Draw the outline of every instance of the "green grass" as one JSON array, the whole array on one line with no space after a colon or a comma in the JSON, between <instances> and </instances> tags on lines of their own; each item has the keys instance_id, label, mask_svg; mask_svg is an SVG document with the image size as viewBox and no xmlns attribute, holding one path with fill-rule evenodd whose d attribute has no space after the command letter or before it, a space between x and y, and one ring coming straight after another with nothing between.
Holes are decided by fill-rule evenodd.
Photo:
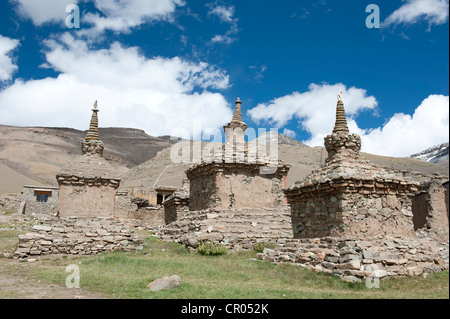
<instances>
[{"instance_id":1,"label":"green grass","mask_svg":"<svg viewBox=\"0 0 450 319\"><path fill-rule=\"evenodd\" d=\"M444 298L449 298L448 271L431 275L426 278L419 277L409 278L391 278L381 281L379 289L368 289L364 283L347 283L332 275L318 273L288 264L276 265L266 262L255 260L256 252L229 253L221 256L204 256L197 253L192 254L179 244L162 242L154 238L145 238L144 251L129 253L115 252L86 257L74 258L42 259L26 268L27 274L45 283L64 285L66 276L65 267L76 262L80 268L80 288L103 293L114 298L190 298L233 299L237 298L248 299L273 298L299 299L308 298ZM170 290L155 292L150 291L146 286L154 279L178 274L182 281L181 285Z\"/></svg>"},{"instance_id":2,"label":"green grass","mask_svg":"<svg viewBox=\"0 0 450 319\"><path fill-rule=\"evenodd\" d=\"M4 231L0 231L0 255L2 255L4 251L5 252L10 252L16 249L18 245L18 235L22 234L23 232L24 231L12 230L2 230ZM2 227L3 223L0 227Z\"/></svg>"}]
</instances>

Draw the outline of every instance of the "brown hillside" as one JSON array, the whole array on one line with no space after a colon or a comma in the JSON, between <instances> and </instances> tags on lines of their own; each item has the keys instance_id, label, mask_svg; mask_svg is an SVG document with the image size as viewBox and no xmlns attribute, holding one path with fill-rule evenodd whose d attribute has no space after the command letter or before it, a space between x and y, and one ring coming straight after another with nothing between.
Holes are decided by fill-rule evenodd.
<instances>
[{"instance_id":1,"label":"brown hillside","mask_svg":"<svg viewBox=\"0 0 450 319\"><path fill-rule=\"evenodd\" d=\"M81 155L81 142L87 132L68 128L19 127L0 125L0 164L40 184L55 185L56 181L55 176L66 164ZM123 174L130 168L142 163L155 156L157 152L171 145L170 141L150 136L141 130L124 128L100 128L99 133L105 145L104 157ZM1 184L7 184L1 187L6 191L13 191L13 187L8 188L8 184L18 183L9 178L7 182L2 169Z\"/></svg>"}]
</instances>

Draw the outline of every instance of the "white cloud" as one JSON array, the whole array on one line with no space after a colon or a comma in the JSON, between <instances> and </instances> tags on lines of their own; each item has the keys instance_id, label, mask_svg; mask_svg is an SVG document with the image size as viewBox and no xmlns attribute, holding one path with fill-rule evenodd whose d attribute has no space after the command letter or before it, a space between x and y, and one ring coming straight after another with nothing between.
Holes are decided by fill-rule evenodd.
<instances>
[{"instance_id":1,"label":"white cloud","mask_svg":"<svg viewBox=\"0 0 450 319\"><path fill-rule=\"evenodd\" d=\"M449 0L406 0L406 3L387 17L383 23L384 26L387 26L401 24L413 24L422 19L429 22L430 25L437 25L445 23L448 20Z\"/></svg>"},{"instance_id":2,"label":"white cloud","mask_svg":"<svg viewBox=\"0 0 450 319\"><path fill-rule=\"evenodd\" d=\"M16 6L18 12L22 17L31 19L33 23L37 26L47 23L60 23L64 22L67 16L66 9L67 5L72 4L78 4L78 0L11 0Z\"/></svg>"},{"instance_id":3,"label":"white cloud","mask_svg":"<svg viewBox=\"0 0 450 319\"><path fill-rule=\"evenodd\" d=\"M381 127L371 130L360 132L362 140L362 150L368 152L381 155L396 156L407 156L421 151L435 145L449 141L449 97L441 95L430 95L416 108L413 116L401 113L396 114L385 124Z\"/></svg>"},{"instance_id":4,"label":"white cloud","mask_svg":"<svg viewBox=\"0 0 450 319\"><path fill-rule=\"evenodd\" d=\"M157 20L163 20L170 19L172 14L175 12L176 7L184 5L184 0L117 0L113 1L109 0L94 0L94 5L103 14L93 13L88 13L83 16L82 21L94 26L87 32L101 32L108 29L119 32L129 32L131 28L139 26L145 23Z\"/></svg>"},{"instance_id":5,"label":"white cloud","mask_svg":"<svg viewBox=\"0 0 450 319\"><path fill-rule=\"evenodd\" d=\"M78 32L82 35L96 36L106 30L111 30L119 32L128 32L133 28L152 21L169 19L174 12L177 6L184 6L184 0L78 0L12 0L16 5L17 11L22 17L31 19L35 25L39 26L46 23L63 23L69 14L65 12L67 4L80 4L83 2L91 2L98 12L81 12L81 28Z\"/></svg>"},{"instance_id":6,"label":"white cloud","mask_svg":"<svg viewBox=\"0 0 450 319\"><path fill-rule=\"evenodd\" d=\"M267 69L267 66L265 65L260 66L254 65L248 67L256 72L255 73L254 80L258 82L262 82L261 81L264 77L264 73Z\"/></svg>"},{"instance_id":7,"label":"white cloud","mask_svg":"<svg viewBox=\"0 0 450 319\"><path fill-rule=\"evenodd\" d=\"M237 24L238 19L233 17L235 12L235 6L230 6L218 5L215 3L210 3L205 6L210 8L208 15L217 16L221 22L225 23L230 24L230 28L226 32L226 33L222 35L218 34L211 38L211 43L219 43L230 44L236 40L235 36L239 31Z\"/></svg>"},{"instance_id":8,"label":"white cloud","mask_svg":"<svg viewBox=\"0 0 450 319\"><path fill-rule=\"evenodd\" d=\"M449 97L441 95L431 95L422 101L412 116L407 114L400 113L394 115L381 127L369 129L359 129L356 119L357 113L367 108L373 110L377 107L377 100L372 96L367 96L366 91L355 87L349 88L340 83L335 85L323 84L311 84L308 91L301 93L296 92L276 99L267 104L260 104L247 112L254 121L266 121L278 127L283 127L292 119L298 120L304 130L311 134L311 138L303 143L312 146L323 146L323 138L332 132L335 121L336 96L339 91L343 91L344 101L348 124L350 131L359 134L362 139L362 151L374 154L399 157L411 155L432 146L449 141Z\"/></svg>"},{"instance_id":9,"label":"white cloud","mask_svg":"<svg viewBox=\"0 0 450 319\"><path fill-rule=\"evenodd\" d=\"M348 88L343 84L339 83L334 85L326 84L311 84L306 92L301 93L297 92L281 97L277 98L266 104L262 103L247 112L254 121L267 121L271 124L280 127L285 126L288 122L294 118L301 121L302 128L311 134L311 139L305 142L311 146L323 145L323 137L332 131L335 119L335 110L337 98L337 94L341 91L343 92L347 115L355 115L360 111L366 109L374 109L377 105L376 99L372 96L367 96L365 90L353 87Z\"/></svg>"},{"instance_id":10,"label":"white cloud","mask_svg":"<svg viewBox=\"0 0 450 319\"><path fill-rule=\"evenodd\" d=\"M6 81L11 79L14 72L18 69L17 65L13 61L11 55L11 51L15 49L19 45L19 41L15 39L11 39L7 37L0 36L0 81Z\"/></svg>"},{"instance_id":11,"label":"white cloud","mask_svg":"<svg viewBox=\"0 0 450 319\"><path fill-rule=\"evenodd\" d=\"M177 130L192 133L194 123L201 121L203 127L220 128L232 117L232 110L221 94L212 92L211 89L225 89L229 85L226 73L205 63L195 63L176 58L169 59L160 57L149 59L141 55L136 47L126 48L117 43L113 43L110 48L91 52L84 41L74 39L70 34L66 33L60 39L47 42L46 64L61 73L58 77L26 81L17 80L10 86L0 92L0 116L3 124L18 125L64 126L87 130L89 124L90 110L94 101L98 100L100 111L100 125L104 127L113 126L141 128L151 135L171 134Z\"/></svg>"},{"instance_id":12,"label":"white cloud","mask_svg":"<svg viewBox=\"0 0 450 319\"><path fill-rule=\"evenodd\" d=\"M285 128L282 133L283 134L288 136L292 138L295 138L296 137L296 133L292 130Z\"/></svg>"},{"instance_id":13,"label":"white cloud","mask_svg":"<svg viewBox=\"0 0 450 319\"><path fill-rule=\"evenodd\" d=\"M234 18L233 17L235 10L234 6L231 6L227 7L222 5L218 5L218 6L212 8L209 12L209 14L215 15L220 18L222 22L232 23L236 22L236 19Z\"/></svg>"}]
</instances>

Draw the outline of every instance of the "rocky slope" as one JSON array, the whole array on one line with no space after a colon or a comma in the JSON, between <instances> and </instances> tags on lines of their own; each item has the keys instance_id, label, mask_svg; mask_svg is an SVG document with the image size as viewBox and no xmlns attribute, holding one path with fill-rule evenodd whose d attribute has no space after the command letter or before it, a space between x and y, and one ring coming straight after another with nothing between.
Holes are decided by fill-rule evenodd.
<instances>
[{"instance_id":1,"label":"rocky slope","mask_svg":"<svg viewBox=\"0 0 450 319\"><path fill-rule=\"evenodd\" d=\"M279 133L271 131L270 131L260 135L258 138L258 142L273 143L277 143L280 145L290 145L304 147L308 147L308 146L299 141L292 138L286 135Z\"/></svg>"},{"instance_id":2,"label":"rocky slope","mask_svg":"<svg viewBox=\"0 0 450 319\"><path fill-rule=\"evenodd\" d=\"M411 157L424 160L433 163L438 163L449 160L449 142L438 145L436 145L416 154L411 155Z\"/></svg>"}]
</instances>

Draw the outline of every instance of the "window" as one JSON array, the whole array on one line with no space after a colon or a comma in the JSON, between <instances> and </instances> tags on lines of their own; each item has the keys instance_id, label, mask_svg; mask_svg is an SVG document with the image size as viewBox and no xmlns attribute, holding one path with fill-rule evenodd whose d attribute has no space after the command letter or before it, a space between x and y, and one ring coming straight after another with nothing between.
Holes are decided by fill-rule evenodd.
<instances>
[{"instance_id":1,"label":"window","mask_svg":"<svg viewBox=\"0 0 450 319\"><path fill-rule=\"evenodd\" d=\"M48 200L48 195L38 194L37 197L37 202L47 202Z\"/></svg>"},{"instance_id":2,"label":"window","mask_svg":"<svg viewBox=\"0 0 450 319\"><path fill-rule=\"evenodd\" d=\"M47 202L49 197L51 196L51 191L39 190L35 190L36 201L39 202Z\"/></svg>"}]
</instances>

